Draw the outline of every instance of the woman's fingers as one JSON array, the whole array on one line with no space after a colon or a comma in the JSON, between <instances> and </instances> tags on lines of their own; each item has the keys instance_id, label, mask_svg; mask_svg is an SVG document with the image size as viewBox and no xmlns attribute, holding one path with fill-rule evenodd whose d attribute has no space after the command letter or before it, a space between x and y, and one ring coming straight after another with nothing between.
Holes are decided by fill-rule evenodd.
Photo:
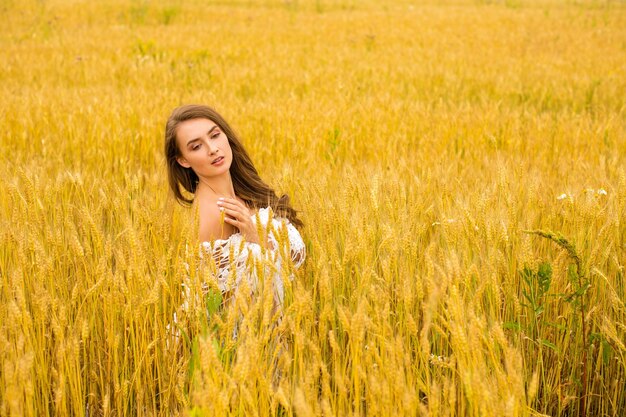
<instances>
[{"instance_id":1,"label":"woman's fingers","mask_svg":"<svg viewBox=\"0 0 626 417\"><path fill-rule=\"evenodd\" d=\"M248 216L240 211L239 210L223 206L220 206L220 211L231 217L243 222L245 222Z\"/></svg>"},{"instance_id":2,"label":"woman's fingers","mask_svg":"<svg viewBox=\"0 0 626 417\"><path fill-rule=\"evenodd\" d=\"M238 228L241 233L248 239L251 241L256 242L258 239L256 228L252 220L250 210L242 203L235 199L223 198L217 202L219 209L225 214L224 221Z\"/></svg>"},{"instance_id":3,"label":"woman's fingers","mask_svg":"<svg viewBox=\"0 0 626 417\"><path fill-rule=\"evenodd\" d=\"M247 241L255 243L258 243L258 234L249 214L247 207L243 213L241 207L231 203L227 203L225 204L220 204L220 210L225 214L224 221L238 228Z\"/></svg>"},{"instance_id":4,"label":"woman's fingers","mask_svg":"<svg viewBox=\"0 0 626 417\"><path fill-rule=\"evenodd\" d=\"M241 222L245 222L245 215L238 211L227 208L224 208L223 211L224 213L232 218Z\"/></svg>"},{"instance_id":5,"label":"woman's fingers","mask_svg":"<svg viewBox=\"0 0 626 417\"><path fill-rule=\"evenodd\" d=\"M239 212L243 215L248 216L250 215L248 208L238 201L233 199L224 199L217 202L218 206L221 207L227 208Z\"/></svg>"},{"instance_id":6,"label":"woman's fingers","mask_svg":"<svg viewBox=\"0 0 626 417\"><path fill-rule=\"evenodd\" d=\"M247 207L243 203L236 199L228 198L224 198L222 201L233 204L239 207L244 210L247 210Z\"/></svg>"},{"instance_id":7,"label":"woman's fingers","mask_svg":"<svg viewBox=\"0 0 626 417\"><path fill-rule=\"evenodd\" d=\"M234 226L239 228L241 222L235 218L224 217L224 221Z\"/></svg>"}]
</instances>

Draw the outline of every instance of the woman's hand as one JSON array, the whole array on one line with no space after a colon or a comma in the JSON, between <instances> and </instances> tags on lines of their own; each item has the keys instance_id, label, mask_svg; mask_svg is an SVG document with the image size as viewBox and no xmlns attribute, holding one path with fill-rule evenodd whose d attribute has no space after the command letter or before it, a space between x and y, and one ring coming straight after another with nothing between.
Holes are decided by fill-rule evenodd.
<instances>
[{"instance_id":1,"label":"woman's hand","mask_svg":"<svg viewBox=\"0 0 626 417\"><path fill-rule=\"evenodd\" d=\"M251 218L252 214L248 208L244 204L237 200L232 198L220 198L217 203L218 207L225 213L224 221L232 225L237 228L244 238L248 242L261 244L256 227Z\"/></svg>"}]
</instances>

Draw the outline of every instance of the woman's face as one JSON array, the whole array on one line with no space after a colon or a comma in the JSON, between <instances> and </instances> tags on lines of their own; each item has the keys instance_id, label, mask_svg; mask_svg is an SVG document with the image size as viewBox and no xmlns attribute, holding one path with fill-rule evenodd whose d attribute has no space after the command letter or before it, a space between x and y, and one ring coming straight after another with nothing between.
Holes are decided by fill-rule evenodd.
<instances>
[{"instance_id":1,"label":"woman's face","mask_svg":"<svg viewBox=\"0 0 626 417\"><path fill-rule=\"evenodd\" d=\"M177 159L178 163L185 168L190 168L200 177L210 177L222 174L229 171L230 166L232 162L232 151L226 134L221 130L217 124L208 119L192 119L179 123L176 135L177 144L181 154Z\"/></svg>"}]
</instances>

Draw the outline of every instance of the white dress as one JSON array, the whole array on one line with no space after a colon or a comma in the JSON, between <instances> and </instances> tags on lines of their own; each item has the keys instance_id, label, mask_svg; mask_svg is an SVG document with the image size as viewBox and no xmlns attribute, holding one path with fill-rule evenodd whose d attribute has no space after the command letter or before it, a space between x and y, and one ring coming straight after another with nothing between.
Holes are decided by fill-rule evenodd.
<instances>
[{"instance_id":1,"label":"white dress","mask_svg":"<svg viewBox=\"0 0 626 417\"><path fill-rule=\"evenodd\" d=\"M284 288L281 271L287 255L295 268L299 268L303 263L306 256L305 246L299 231L285 218L274 218L270 206L258 210L258 216L265 234L267 234L268 246L264 251L259 244L245 241L241 233L235 233L226 239L218 239L212 242L202 242L200 250L200 257L204 261L209 261L204 266L215 271L207 278L215 281L211 283L202 283L202 291L206 292L212 286L217 285L225 299L236 294L242 281L246 279L252 292L257 290L259 282L259 267L265 278L271 277L273 282L274 300L276 306L282 306L284 295ZM188 269L188 274L182 286L183 303L178 312L188 313L191 305L198 306L200 302L199 294L192 291L193 286L189 281L189 265L186 265ZM178 329L172 335L170 323L166 327L169 333L177 339L179 335ZM177 327L178 319L176 311L173 316L173 324ZM256 226L257 214L251 216L252 221ZM288 279L294 279L291 274ZM214 262L215 269L211 268Z\"/></svg>"},{"instance_id":2,"label":"white dress","mask_svg":"<svg viewBox=\"0 0 626 417\"><path fill-rule=\"evenodd\" d=\"M278 305L282 304L284 293L284 287L281 276L281 268L285 261L285 255L289 257L295 268L299 268L303 264L306 255L304 242L298 230L285 218L274 218L270 206L259 210L258 215L263 231L267 234L268 246L264 252L258 243L245 242L241 233L235 233L226 239L218 239L212 242L202 242L201 256L210 255L215 263L216 270L215 277L217 284L222 294L234 294L237 290L243 279L247 279L251 289L255 291L258 286L258 271L259 265L263 268L265 277L273 277L275 301ZM256 227L257 219L256 214L251 216L252 222Z\"/></svg>"}]
</instances>

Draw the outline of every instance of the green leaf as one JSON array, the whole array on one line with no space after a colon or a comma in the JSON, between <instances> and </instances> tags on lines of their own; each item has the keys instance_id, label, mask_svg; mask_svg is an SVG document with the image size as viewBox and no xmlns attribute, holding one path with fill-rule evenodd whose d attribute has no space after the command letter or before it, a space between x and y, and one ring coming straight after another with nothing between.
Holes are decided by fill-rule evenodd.
<instances>
[{"instance_id":1,"label":"green leaf","mask_svg":"<svg viewBox=\"0 0 626 417\"><path fill-rule=\"evenodd\" d=\"M215 351L218 356L220 356L221 352L221 347L217 339L218 338L213 337L212 340L212 344Z\"/></svg>"},{"instance_id":2,"label":"green leaf","mask_svg":"<svg viewBox=\"0 0 626 417\"><path fill-rule=\"evenodd\" d=\"M200 366L199 351L198 340L198 336L193 338L192 346L192 350L189 361L188 372L189 379L193 378L194 373L197 368L198 370Z\"/></svg>"},{"instance_id":3,"label":"green leaf","mask_svg":"<svg viewBox=\"0 0 626 417\"><path fill-rule=\"evenodd\" d=\"M537 274L540 287L541 296L548 292L551 285L552 272L552 268L550 263L546 262L539 265Z\"/></svg>"},{"instance_id":4,"label":"green leaf","mask_svg":"<svg viewBox=\"0 0 626 417\"><path fill-rule=\"evenodd\" d=\"M550 263L548 262L544 262L539 265L538 269L538 273L539 277L543 280L548 280L551 278L552 274L552 268Z\"/></svg>"},{"instance_id":5,"label":"green leaf","mask_svg":"<svg viewBox=\"0 0 626 417\"><path fill-rule=\"evenodd\" d=\"M521 329L521 325L517 322L506 322L503 324L503 328L506 329L517 331L520 331Z\"/></svg>"},{"instance_id":6,"label":"green leaf","mask_svg":"<svg viewBox=\"0 0 626 417\"><path fill-rule=\"evenodd\" d=\"M569 294L565 299L565 301L570 302L575 299L581 298L589 287L591 285L585 284L583 284L583 286L579 288L575 291Z\"/></svg>"},{"instance_id":7,"label":"green leaf","mask_svg":"<svg viewBox=\"0 0 626 417\"><path fill-rule=\"evenodd\" d=\"M603 364L607 366L613 354L611 345L605 340L603 340L601 344Z\"/></svg>"},{"instance_id":8,"label":"green leaf","mask_svg":"<svg viewBox=\"0 0 626 417\"><path fill-rule=\"evenodd\" d=\"M221 306L222 302L222 295L220 291L216 291L210 288L206 296L206 301L207 317L210 318L213 314L217 312Z\"/></svg>"},{"instance_id":9,"label":"green leaf","mask_svg":"<svg viewBox=\"0 0 626 417\"><path fill-rule=\"evenodd\" d=\"M571 282L576 285L578 283L579 275L576 267L574 264L570 264L568 268L568 272L567 274L570 281Z\"/></svg>"},{"instance_id":10,"label":"green leaf","mask_svg":"<svg viewBox=\"0 0 626 417\"><path fill-rule=\"evenodd\" d=\"M562 331L566 330L568 328L564 325L558 324L559 323L549 322L544 322L545 325L555 328Z\"/></svg>"},{"instance_id":11,"label":"green leaf","mask_svg":"<svg viewBox=\"0 0 626 417\"><path fill-rule=\"evenodd\" d=\"M556 345L549 341L544 339L539 339L540 344L549 348L558 353L559 351Z\"/></svg>"}]
</instances>

